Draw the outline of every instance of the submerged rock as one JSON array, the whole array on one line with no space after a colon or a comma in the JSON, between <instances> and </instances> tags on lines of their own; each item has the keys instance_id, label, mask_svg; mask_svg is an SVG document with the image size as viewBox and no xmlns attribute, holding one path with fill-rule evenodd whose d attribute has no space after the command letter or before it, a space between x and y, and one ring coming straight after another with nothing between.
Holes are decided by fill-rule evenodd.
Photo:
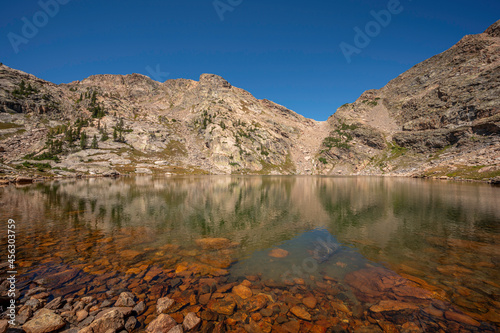
<instances>
[{"instance_id":1,"label":"submerged rock","mask_svg":"<svg viewBox=\"0 0 500 333\"><path fill-rule=\"evenodd\" d=\"M168 313L169 311L173 306L175 302L174 300L169 298L170 297L166 297L158 299L156 307L156 310L158 314L164 313Z\"/></svg>"},{"instance_id":2,"label":"submerged rock","mask_svg":"<svg viewBox=\"0 0 500 333\"><path fill-rule=\"evenodd\" d=\"M201 320L195 313L191 312L185 316L182 325L184 329L184 330L188 331L192 330L196 328L200 325L201 321Z\"/></svg>"},{"instance_id":3,"label":"submerged rock","mask_svg":"<svg viewBox=\"0 0 500 333\"><path fill-rule=\"evenodd\" d=\"M270 251L268 255L271 257L278 258L284 258L288 256L289 254L290 253L286 250L279 248L275 248Z\"/></svg>"},{"instance_id":4,"label":"submerged rock","mask_svg":"<svg viewBox=\"0 0 500 333\"><path fill-rule=\"evenodd\" d=\"M398 301L390 300L384 300L382 301L381 301L377 304L370 307L370 311L377 313L384 312L397 311L410 310L414 311L419 309L419 307L413 304Z\"/></svg>"},{"instance_id":5,"label":"submerged rock","mask_svg":"<svg viewBox=\"0 0 500 333\"><path fill-rule=\"evenodd\" d=\"M196 244L205 250L218 250L230 248L235 247L239 245L238 243L233 242L226 238L202 238L196 240Z\"/></svg>"},{"instance_id":6,"label":"submerged rock","mask_svg":"<svg viewBox=\"0 0 500 333\"><path fill-rule=\"evenodd\" d=\"M308 307L308 308L313 309L315 308L317 304L317 300L316 298L311 296L312 297L304 297L306 298L302 299L302 303Z\"/></svg>"},{"instance_id":7,"label":"submerged rock","mask_svg":"<svg viewBox=\"0 0 500 333\"><path fill-rule=\"evenodd\" d=\"M355 294L359 299L366 302L373 303L383 300L390 299L402 301L406 301L410 303L429 303L432 297L432 293L424 289L416 287L412 282L387 269L379 267L373 267L352 272L346 275L345 280L348 285L352 287Z\"/></svg>"},{"instance_id":8,"label":"submerged rock","mask_svg":"<svg viewBox=\"0 0 500 333\"><path fill-rule=\"evenodd\" d=\"M233 314L236 306L236 304L234 300L230 298L224 298L226 299L214 300L210 301L208 305L208 308L212 311L216 312L223 315L227 315L229 316Z\"/></svg>"},{"instance_id":9,"label":"submerged rock","mask_svg":"<svg viewBox=\"0 0 500 333\"><path fill-rule=\"evenodd\" d=\"M295 306L291 308L290 311L292 313L299 318L305 320L310 321L312 318L309 312L308 312L303 308L299 306Z\"/></svg>"},{"instance_id":10,"label":"submerged rock","mask_svg":"<svg viewBox=\"0 0 500 333\"><path fill-rule=\"evenodd\" d=\"M341 247L338 243L334 241L330 235L326 241L322 240L317 240L319 241L314 242L314 249L310 252L313 258L320 263L322 263L326 261L336 253Z\"/></svg>"},{"instance_id":11,"label":"submerged rock","mask_svg":"<svg viewBox=\"0 0 500 333\"><path fill-rule=\"evenodd\" d=\"M246 299L252 296L252 294L253 294L251 289L245 286L240 284L232 288L232 292L237 295L243 299Z\"/></svg>"}]
</instances>

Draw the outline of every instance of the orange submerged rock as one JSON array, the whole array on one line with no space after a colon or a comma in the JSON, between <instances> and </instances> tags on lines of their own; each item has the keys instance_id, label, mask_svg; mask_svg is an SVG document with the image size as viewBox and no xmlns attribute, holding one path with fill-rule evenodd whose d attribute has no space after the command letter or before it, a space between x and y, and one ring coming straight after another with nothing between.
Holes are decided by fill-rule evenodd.
<instances>
[{"instance_id":1,"label":"orange submerged rock","mask_svg":"<svg viewBox=\"0 0 500 333\"><path fill-rule=\"evenodd\" d=\"M275 249L274 249L269 252L269 256L276 258L283 258L288 256L289 254L289 252L283 249L277 248Z\"/></svg>"}]
</instances>

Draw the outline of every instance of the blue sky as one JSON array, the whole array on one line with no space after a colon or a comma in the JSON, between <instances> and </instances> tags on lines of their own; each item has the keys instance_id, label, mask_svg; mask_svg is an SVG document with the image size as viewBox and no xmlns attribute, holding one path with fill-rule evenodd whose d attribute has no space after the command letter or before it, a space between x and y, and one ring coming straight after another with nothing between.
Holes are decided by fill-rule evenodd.
<instances>
[{"instance_id":1,"label":"blue sky","mask_svg":"<svg viewBox=\"0 0 500 333\"><path fill-rule=\"evenodd\" d=\"M289 0L188 0L181 1L157 0L132 1L128 0L39 0L4 1L0 15L0 61L9 66L27 72L54 83L64 83L85 78L94 74L120 74L141 73L160 80L182 78L198 80L201 73L214 73L222 76L235 86L245 89L258 98L266 98L283 105L309 118L325 120L342 104L354 101L364 90L382 87L390 80L417 63L449 48L467 34L479 33L500 18L500 0L464 1L399 0L376 1L372 0L305 1ZM368 45L358 44L358 53L353 53L349 64L340 47L341 42L355 47L355 26L365 33L367 24L371 27ZM371 12L379 13L384 10L390 14L390 22L383 26L376 22ZM37 31L29 30L29 24L35 24ZM47 5L58 2L59 8Z\"/></svg>"}]
</instances>

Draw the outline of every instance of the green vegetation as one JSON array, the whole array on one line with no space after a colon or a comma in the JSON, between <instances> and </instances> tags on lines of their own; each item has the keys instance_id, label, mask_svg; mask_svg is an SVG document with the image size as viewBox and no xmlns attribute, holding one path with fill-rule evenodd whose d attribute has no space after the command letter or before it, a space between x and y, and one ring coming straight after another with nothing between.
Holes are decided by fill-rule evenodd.
<instances>
[{"instance_id":1,"label":"green vegetation","mask_svg":"<svg viewBox=\"0 0 500 333\"><path fill-rule=\"evenodd\" d=\"M112 128L114 128L113 135L113 140L116 142L126 143L123 132L124 133L133 131L129 129L125 129L123 120L124 119L120 118L116 125Z\"/></svg>"},{"instance_id":2,"label":"green vegetation","mask_svg":"<svg viewBox=\"0 0 500 333\"><path fill-rule=\"evenodd\" d=\"M99 139L103 142L107 141L109 138L109 136L107 132L107 125L105 125L104 128L99 128L99 130L101 134L101 139Z\"/></svg>"},{"instance_id":3,"label":"green vegetation","mask_svg":"<svg viewBox=\"0 0 500 333\"><path fill-rule=\"evenodd\" d=\"M201 115L201 119L196 119L194 122L195 126L199 126L200 128L204 130L207 129L208 125L213 123L217 116L216 112L215 114L208 113L210 112L208 110L204 110ZM174 119L171 120L174 121Z\"/></svg>"},{"instance_id":4,"label":"green vegetation","mask_svg":"<svg viewBox=\"0 0 500 333\"><path fill-rule=\"evenodd\" d=\"M22 128L21 128L16 131L17 132L11 133L0 134L0 140L4 140L12 136L24 134L22 133L26 132L26 129Z\"/></svg>"},{"instance_id":5,"label":"green vegetation","mask_svg":"<svg viewBox=\"0 0 500 333\"><path fill-rule=\"evenodd\" d=\"M434 155L431 156L428 161L430 161L438 159L440 156L442 154L447 150L453 146L450 145L446 145L445 147L435 152Z\"/></svg>"},{"instance_id":6,"label":"green vegetation","mask_svg":"<svg viewBox=\"0 0 500 333\"><path fill-rule=\"evenodd\" d=\"M399 146L394 142L388 144L391 154L390 159L394 159L406 154L408 150L407 148Z\"/></svg>"},{"instance_id":7,"label":"green vegetation","mask_svg":"<svg viewBox=\"0 0 500 333\"><path fill-rule=\"evenodd\" d=\"M52 168L50 164L46 163L33 163L26 161L21 165L24 166L26 168L36 168L38 171L43 172L47 169L51 169Z\"/></svg>"},{"instance_id":8,"label":"green vegetation","mask_svg":"<svg viewBox=\"0 0 500 333\"><path fill-rule=\"evenodd\" d=\"M80 136L80 148L83 150L87 148L87 136L86 132L83 131Z\"/></svg>"},{"instance_id":9,"label":"green vegetation","mask_svg":"<svg viewBox=\"0 0 500 333\"><path fill-rule=\"evenodd\" d=\"M321 152L325 152L335 147L341 149L350 149L349 142L353 140L352 136L349 132L354 130L358 128L358 126L353 124L349 125L339 120L339 127L333 131L334 136L326 137L323 141L323 146L329 149Z\"/></svg>"},{"instance_id":10,"label":"green vegetation","mask_svg":"<svg viewBox=\"0 0 500 333\"><path fill-rule=\"evenodd\" d=\"M94 91L92 94L90 103L88 109L91 113L92 114L92 118L103 118L106 114L104 107L102 103L100 105L97 101L97 91Z\"/></svg>"},{"instance_id":11,"label":"green vegetation","mask_svg":"<svg viewBox=\"0 0 500 333\"><path fill-rule=\"evenodd\" d=\"M24 126L13 123L4 123L0 122L0 130L15 128L20 128Z\"/></svg>"},{"instance_id":12,"label":"green vegetation","mask_svg":"<svg viewBox=\"0 0 500 333\"><path fill-rule=\"evenodd\" d=\"M365 104L372 106L377 106L378 104L377 100L381 99L380 98L376 98L374 101L364 100L363 99L362 103Z\"/></svg>"},{"instance_id":13,"label":"green vegetation","mask_svg":"<svg viewBox=\"0 0 500 333\"><path fill-rule=\"evenodd\" d=\"M268 156L269 154L269 153L266 148L266 147L261 144L260 151L261 151L261 155Z\"/></svg>"},{"instance_id":14,"label":"green vegetation","mask_svg":"<svg viewBox=\"0 0 500 333\"><path fill-rule=\"evenodd\" d=\"M450 172L450 166L442 166L433 168L425 172L424 176L429 177L440 177L444 176L452 178L468 179L475 180L484 180L496 177L500 177L500 170L496 170L495 168L491 168L491 170L488 166L480 165L475 166L461 165L455 165L453 170Z\"/></svg>"},{"instance_id":15,"label":"green vegetation","mask_svg":"<svg viewBox=\"0 0 500 333\"><path fill-rule=\"evenodd\" d=\"M98 144L97 137L94 133L93 139L91 144L91 148L94 149L98 149Z\"/></svg>"},{"instance_id":16,"label":"green vegetation","mask_svg":"<svg viewBox=\"0 0 500 333\"><path fill-rule=\"evenodd\" d=\"M36 87L32 87L30 82L27 86L24 80L22 80L18 87L12 91L12 95L17 98L22 97L27 97L35 93L38 93L39 91Z\"/></svg>"},{"instance_id":17,"label":"green vegetation","mask_svg":"<svg viewBox=\"0 0 500 333\"><path fill-rule=\"evenodd\" d=\"M321 157L318 158L318 159L321 163L326 164L328 163L326 159L327 158Z\"/></svg>"},{"instance_id":18,"label":"green vegetation","mask_svg":"<svg viewBox=\"0 0 500 333\"><path fill-rule=\"evenodd\" d=\"M169 141L166 148L164 149L163 154L169 157L180 156L187 156L187 150L184 144L179 141L175 140L170 140L172 141Z\"/></svg>"},{"instance_id":19,"label":"green vegetation","mask_svg":"<svg viewBox=\"0 0 500 333\"><path fill-rule=\"evenodd\" d=\"M286 173L291 174L295 173L296 169L290 154L289 152L286 157L284 162L280 164L273 164L268 162L263 159L259 160L262 166L262 169L256 174L260 174L267 175L276 170L282 173Z\"/></svg>"}]
</instances>

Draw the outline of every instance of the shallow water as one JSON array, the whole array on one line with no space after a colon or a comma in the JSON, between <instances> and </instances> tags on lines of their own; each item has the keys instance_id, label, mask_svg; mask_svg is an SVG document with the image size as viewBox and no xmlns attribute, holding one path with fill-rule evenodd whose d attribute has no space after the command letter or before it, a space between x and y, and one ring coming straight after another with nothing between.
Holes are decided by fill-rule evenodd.
<instances>
[{"instance_id":1,"label":"shallow water","mask_svg":"<svg viewBox=\"0 0 500 333\"><path fill-rule=\"evenodd\" d=\"M235 279L251 275L285 284L298 278L313 289L316 282L327 275L345 287L347 296L354 303L359 301L349 288L346 275L368 267L385 267L410 280L479 321L498 325L500 310L500 188L482 184L458 183L397 178L355 177L253 177L208 176L198 177L91 179L34 184L29 186L0 188L0 228L6 230L8 218L16 220L19 275L30 281L72 266L94 276L114 272L118 275L133 274L133 269L147 265L202 275L227 276ZM196 241L202 238L225 238L234 243L222 249L203 250ZM269 255L273 248L285 249L289 253L280 259ZM77 288L67 290L67 294L92 293L88 286L84 292ZM6 248L7 239L4 231L1 248Z\"/></svg>"}]
</instances>

